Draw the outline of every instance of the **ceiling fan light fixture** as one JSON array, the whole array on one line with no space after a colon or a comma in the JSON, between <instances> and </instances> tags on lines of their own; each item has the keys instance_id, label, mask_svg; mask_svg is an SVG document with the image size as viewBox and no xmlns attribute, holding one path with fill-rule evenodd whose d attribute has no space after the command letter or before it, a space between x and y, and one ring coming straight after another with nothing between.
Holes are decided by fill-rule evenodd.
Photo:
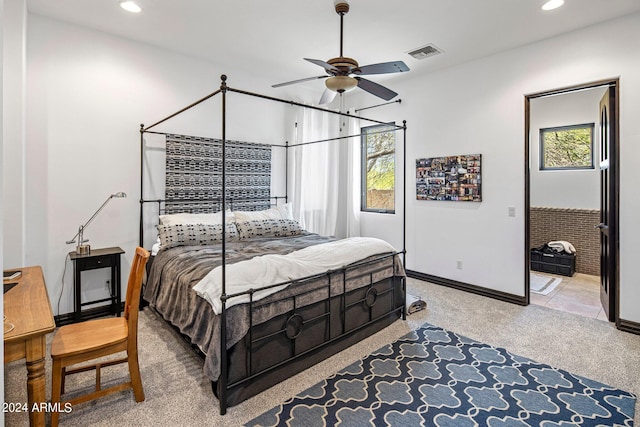
<instances>
[{"instance_id":1,"label":"ceiling fan light fixture","mask_svg":"<svg viewBox=\"0 0 640 427\"><path fill-rule=\"evenodd\" d=\"M334 91L339 93L346 92L353 90L358 84L358 82L355 78L347 76L339 76L341 75L331 77L325 80L326 87L330 90Z\"/></svg>"}]
</instances>

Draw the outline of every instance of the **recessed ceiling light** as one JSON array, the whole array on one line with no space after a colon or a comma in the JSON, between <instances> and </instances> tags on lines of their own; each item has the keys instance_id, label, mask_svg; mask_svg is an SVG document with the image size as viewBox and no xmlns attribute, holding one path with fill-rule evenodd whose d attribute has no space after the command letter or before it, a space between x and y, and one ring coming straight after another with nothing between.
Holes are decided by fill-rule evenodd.
<instances>
[{"instance_id":1,"label":"recessed ceiling light","mask_svg":"<svg viewBox=\"0 0 640 427\"><path fill-rule=\"evenodd\" d=\"M141 12L142 8L141 10L140 6L133 1L121 1L120 4L121 7L128 12L137 13Z\"/></svg>"},{"instance_id":2,"label":"recessed ceiling light","mask_svg":"<svg viewBox=\"0 0 640 427\"><path fill-rule=\"evenodd\" d=\"M542 7L543 10L552 10L557 8L563 5L564 4L564 0L548 0Z\"/></svg>"}]
</instances>

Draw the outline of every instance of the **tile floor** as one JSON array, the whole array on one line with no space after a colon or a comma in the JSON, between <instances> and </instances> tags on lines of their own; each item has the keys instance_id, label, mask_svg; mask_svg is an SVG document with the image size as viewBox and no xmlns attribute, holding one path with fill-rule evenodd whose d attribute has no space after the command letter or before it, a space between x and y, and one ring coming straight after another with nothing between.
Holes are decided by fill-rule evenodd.
<instances>
[{"instance_id":1,"label":"tile floor","mask_svg":"<svg viewBox=\"0 0 640 427\"><path fill-rule=\"evenodd\" d=\"M559 310L582 315L588 317L606 321L607 319L600 301L600 277L577 273L570 277L548 274L544 275L562 278L562 282L552 291L547 295L543 295L530 292L530 303L540 305ZM537 274L543 274L539 272L534 272Z\"/></svg>"}]
</instances>

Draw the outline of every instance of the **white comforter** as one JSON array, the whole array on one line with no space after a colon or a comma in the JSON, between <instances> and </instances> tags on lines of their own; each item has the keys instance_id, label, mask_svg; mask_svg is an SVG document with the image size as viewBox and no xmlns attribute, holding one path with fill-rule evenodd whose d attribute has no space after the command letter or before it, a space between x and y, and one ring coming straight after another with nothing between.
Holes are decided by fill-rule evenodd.
<instances>
[{"instance_id":1,"label":"white comforter","mask_svg":"<svg viewBox=\"0 0 640 427\"><path fill-rule=\"evenodd\" d=\"M381 239L362 237L354 237L312 246L284 255L271 254L260 256L244 261L226 266L226 294L230 295L275 284L299 279L331 270L338 269L373 255L395 252L394 247ZM211 304L215 313L220 314L222 310L220 298L222 291L222 267L215 268L204 277L193 289ZM287 287L285 285L263 290L256 291L253 296L254 301L260 299ZM249 295L244 295L227 300L227 307L249 301Z\"/></svg>"}]
</instances>

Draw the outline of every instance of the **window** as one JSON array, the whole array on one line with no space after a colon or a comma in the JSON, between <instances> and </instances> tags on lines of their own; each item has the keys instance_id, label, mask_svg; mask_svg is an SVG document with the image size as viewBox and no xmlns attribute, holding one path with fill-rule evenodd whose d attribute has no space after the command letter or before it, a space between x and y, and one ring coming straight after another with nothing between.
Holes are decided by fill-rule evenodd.
<instances>
[{"instance_id":1,"label":"window","mask_svg":"<svg viewBox=\"0 0 640 427\"><path fill-rule=\"evenodd\" d=\"M594 169L593 150L593 139L594 123L542 129L540 131L540 170Z\"/></svg>"},{"instance_id":2,"label":"window","mask_svg":"<svg viewBox=\"0 0 640 427\"><path fill-rule=\"evenodd\" d=\"M385 213L395 213L395 126L389 125L376 125L367 127L361 128L362 154L362 179L361 186L362 192L361 211Z\"/></svg>"}]
</instances>

